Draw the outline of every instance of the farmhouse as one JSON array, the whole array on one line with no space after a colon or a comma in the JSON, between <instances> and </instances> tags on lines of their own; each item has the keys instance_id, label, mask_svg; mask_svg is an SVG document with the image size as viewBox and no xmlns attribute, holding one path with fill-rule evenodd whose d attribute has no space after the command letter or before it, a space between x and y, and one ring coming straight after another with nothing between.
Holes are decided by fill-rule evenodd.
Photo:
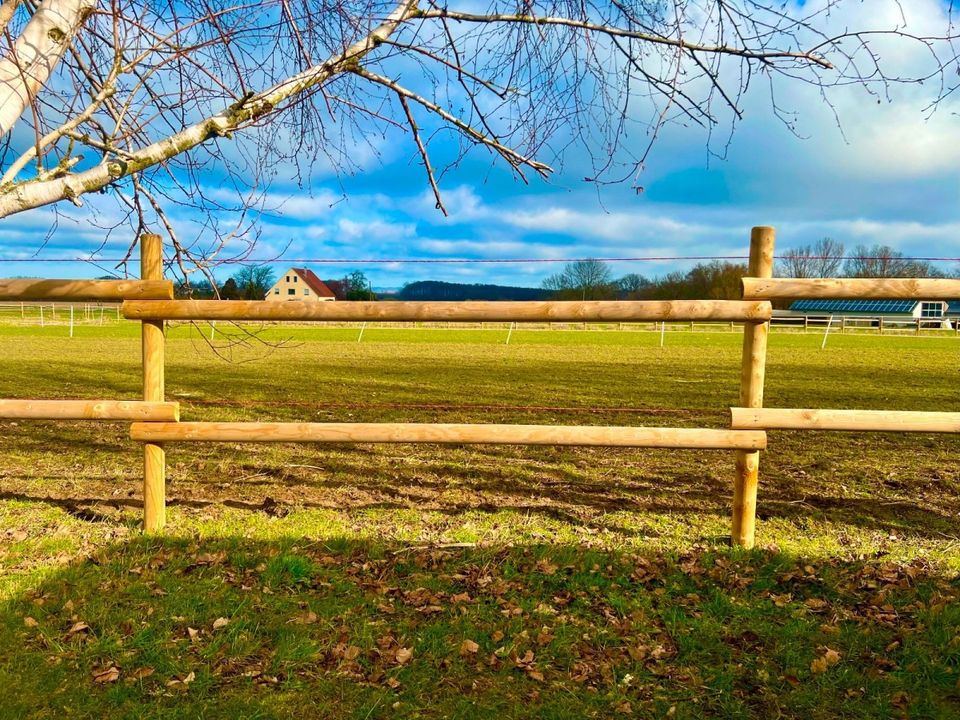
<instances>
[{"instance_id":1,"label":"farmhouse","mask_svg":"<svg viewBox=\"0 0 960 720\"><path fill-rule=\"evenodd\" d=\"M313 271L303 268L290 267L267 292L264 299L268 301L280 301L293 300L318 302L335 300L335 295L325 283L317 277Z\"/></svg>"},{"instance_id":2,"label":"farmhouse","mask_svg":"<svg viewBox=\"0 0 960 720\"><path fill-rule=\"evenodd\" d=\"M807 315L819 314L841 316L866 317L876 317L907 318L935 321L940 320L947 321L951 318L955 321L960 315L960 302L954 301L949 302L945 301L873 299L804 299L793 302L789 309L791 313Z\"/></svg>"}]
</instances>

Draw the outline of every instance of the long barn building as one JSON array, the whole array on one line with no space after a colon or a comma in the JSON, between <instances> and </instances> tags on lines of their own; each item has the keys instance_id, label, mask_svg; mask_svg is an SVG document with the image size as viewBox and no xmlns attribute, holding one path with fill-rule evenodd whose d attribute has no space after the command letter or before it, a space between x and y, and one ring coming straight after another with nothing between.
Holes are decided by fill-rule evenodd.
<instances>
[{"instance_id":1,"label":"long barn building","mask_svg":"<svg viewBox=\"0 0 960 720\"><path fill-rule=\"evenodd\" d=\"M803 315L827 315L861 317L865 318L872 317L908 318L935 321L940 320L953 325L960 317L960 301L938 301L855 299L808 299L794 301L789 308L790 314Z\"/></svg>"}]
</instances>

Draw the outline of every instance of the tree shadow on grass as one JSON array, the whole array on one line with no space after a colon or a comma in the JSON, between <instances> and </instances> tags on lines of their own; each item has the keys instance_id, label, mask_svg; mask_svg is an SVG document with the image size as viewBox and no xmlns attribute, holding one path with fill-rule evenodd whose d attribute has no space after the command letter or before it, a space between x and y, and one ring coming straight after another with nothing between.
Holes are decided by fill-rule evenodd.
<instances>
[{"instance_id":1,"label":"tree shadow on grass","mask_svg":"<svg viewBox=\"0 0 960 720\"><path fill-rule=\"evenodd\" d=\"M730 512L728 487L704 488L703 476L679 473L673 482L600 484L593 482L564 480L552 485L533 475L507 482L493 474L491 481L481 469L473 469L470 476L424 483L418 478L368 475L364 481L328 477L305 488L301 483L273 478L267 471L263 480L234 481L228 488L217 484L198 493L195 484L172 481L168 487L168 505L200 509L220 506L278 516L300 508L360 512L370 510L404 510L413 508L454 517L473 512L486 513L513 512L554 519L572 525L610 532L624 537L657 536L655 528L633 529L610 518L632 513L667 517L699 514L726 515ZM956 536L957 513L946 507L938 507L909 500L895 500L771 492L761 486L757 515L760 522L781 518L798 524L827 521L881 532L940 540ZM102 508L143 508L138 487L118 496L116 477L104 475L91 479L101 486L101 493L76 492L73 482L67 493L41 495L27 490L0 490L0 499L43 503L63 508L80 519L96 520ZM6 476L6 485L15 487L38 480L35 476ZM239 483L245 487L241 497L235 495Z\"/></svg>"},{"instance_id":2,"label":"tree shadow on grass","mask_svg":"<svg viewBox=\"0 0 960 720\"><path fill-rule=\"evenodd\" d=\"M272 542L228 535L208 538L143 537L107 546L49 573L0 604L1 717L160 718L396 718L663 717L889 717L895 715L950 717L960 710L957 676L960 647L953 639L960 620L960 583L931 566L815 561L769 552L697 551L678 557L598 551L575 545L524 545L508 547L423 547L342 537L280 537Z\"/></svg>"}]
</instances>

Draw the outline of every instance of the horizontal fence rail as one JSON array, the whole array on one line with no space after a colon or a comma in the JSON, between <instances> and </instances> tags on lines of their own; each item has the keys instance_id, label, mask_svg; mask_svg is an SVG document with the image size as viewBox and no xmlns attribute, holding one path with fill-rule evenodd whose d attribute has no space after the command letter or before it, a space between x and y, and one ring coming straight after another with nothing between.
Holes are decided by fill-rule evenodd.
<instances>
[{"instance_id":1,"label":"horizontal fence rail","mask_svg":"<svg viewBox=\"0 0 960 720\"><path fill-rule=\"evenodd\" d=\"M735 408L731 409L732 422L731 427L738 429L759 429L766 430L781 429L868 432L960 433L960 413L950 412L814 409Z\"/></svg>"},{"instance_id":2,"label":"horizontal fence rail","mask_svg":"<svg viewBox=\"0 0 960 720\"><path fill-rule=\"evenodd\" d=\"M0 399L0 418L5 419L93 420L112 420L166 422L175 422L179 420L179 405L175 402L118 401L110 400L46 400Z\"/></svg>"},{"instance_id":3,"label":"horizontal fence rail","mask_svg":"<svg viewBox=\"0 0 960 720\"><path fill-rule=\"evenodd\" d=\"M0 300L9 300L108 301L118 301L126 299L159 300L168 300L173 298L173 282L166 280L69 280L47 279L0 279Z\"/></svg>"},{"instance_id":4,"label":"horizontal fence rail","mask_svg":"<svg viewBox=\"0 0 960 720\"><path fill-rule=\"evenodd\" d=\"M128 319L148 320L349 321L430 321L577 322L684 321L711 320L741 322L766 322L773 316L770 302L709 300L648 301L557 301L391 302L332 302L179 300L175 301L124 301L121 312Z\"/></svg>"},{"instance_id":5,"label":"horizontal fence rail","mask_svg":"<svg viewBox=\"0 0 960 720\"><path fill-rule=\"evenodd\" d=\"M470 424L370 423L265 423L225 422L147 423L139 422L131 425L131 439L145 442L299 442L322 443L416 443L538 445L681 448L698 449L733 449L760 450L766 448L766 434L761 431L685 428Z\"/></svg>"},{"instance_id":6,"label":"horizontal fence rail","mask_svg":"<svg viewBox=\"0 0 960 720\"><path fill-rule=\"evenodd\" d=\"M960 299L960 280L949 279L885 278L810 278L802 279L780 278L759 278L743 277L742 282L742 297L746 300L813 299L897 299L942 300Z\"/></svg>"}]
</instances>

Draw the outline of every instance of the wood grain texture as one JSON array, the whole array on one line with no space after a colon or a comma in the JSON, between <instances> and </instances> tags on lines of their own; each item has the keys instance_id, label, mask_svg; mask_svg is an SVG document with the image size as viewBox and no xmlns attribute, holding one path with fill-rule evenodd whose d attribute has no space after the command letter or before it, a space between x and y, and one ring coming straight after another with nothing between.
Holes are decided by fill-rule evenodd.
<instances>
[{"instance_id":1,"label":"wood grain texture","mask_svg":"<svg viewBox=\"0 0 960 720\"><path fill-rule=\"evenodd\" d=\"M751 549L755 542L756 507L759 466L759 451L737 451L736 458L731 528L732 544ZM762 406L764 389L767 346L769 323L744 325L741 373L740 402L744 407L758 408ZM767 278L772 277L774 262L775 230L771 227L753 227L751 234L748 274L755 278Z\"/></svg>"},{"instance_id":2,"label":"wood grain texture","mask_svg":"<svg viewBox=\"0 0 960 720\"><path fill-rule=\"evenodd\" d=\"M165 453L161 444L146 443L144 447L144 529L149 532L161 530L166 523L165 502ZM147 320L142 323L143 398L146 402L163 402L165 393L164 382L165 344L163 320ZM161 236L154 234L143 234L140 239L141 259L141 277L145 280L157 281L162 279L163 271L162 244Z\"/></svg>"},{"instance_id":3,"label":"wood grain texture","mask_svg":"<svg viewBox=\"0 0 960 720\"><path fill-rule=\"evenodd\" d=\"M291 321L399 321L600 322L717 320L722 321L765 322L773 315L770 303L763 301L688 300L668 301L586 301L500 302L478 301L456 302L352 302L346 301L319 303L288 301L249 301L178 300L174 301L125 301L122 310L127 319Z\"/></svg>"},{"instance_id":4,"label":"wood grain texture","mask_svg":"<svg viewBox=\"0 0 960 720\"><path fill-rule=\"evenodd\" d=\"M185 423L132 423L131 439L147 442L298 442L325 443L424 443L649 447L707 449L762 449L766 447L766 435L762 432L718 429L582 426L467 424L371 423L326 423L189 422Z\"/></svg>"},{"instance_id":5,"label":"wood grain texture","mask_svg":"<svg viewBox=\"0 0 960 720\"><path fill-rule=\"evenodd\" d=\"M872 278L811 278L807 279L765 278L755 276L742 278L743 298L751 300L798 299L896 299L941 300L960 299L960 280L952 279Z\"/></svg>"},{"instance_id":6,"label":"wood grain texture","mask_svg":"<svg viewBox=\"0 0 960 720\"><path fill-rule=\"evenodd\" d=\"M17 300L32 301L51 300L67 302L95 301L115 302L127 299L171 300L174 296L172 282L160 279L154 280L69 280L47 279L0 279L0 300Z\"/></svg>"},{"instance_id":7,"label":"wood grain texture","mask_svg":"<svg viewBox=\"0 0 960 720\"><path fill-rule=\"evenodd\" d=\"M735 407L731 409L732 427L738 429L782 429L869 432L899 432L960 433L960 413L949 412L896 411L878 410L802 409L744 408Z\"/></svg>"},{"instance_id":8,"label":"wood grain texture","mask_svg":"<svg viewBox=\"0 0 960 720\"><path fill-rule=\"evenodd\" d=\"M0 399L0 418L11 419L93 420L158 421L171 421L176 422L179 418L179 403L171 402L117 401L111 400L38 400Z\"/></svg>"}]
</instances>

